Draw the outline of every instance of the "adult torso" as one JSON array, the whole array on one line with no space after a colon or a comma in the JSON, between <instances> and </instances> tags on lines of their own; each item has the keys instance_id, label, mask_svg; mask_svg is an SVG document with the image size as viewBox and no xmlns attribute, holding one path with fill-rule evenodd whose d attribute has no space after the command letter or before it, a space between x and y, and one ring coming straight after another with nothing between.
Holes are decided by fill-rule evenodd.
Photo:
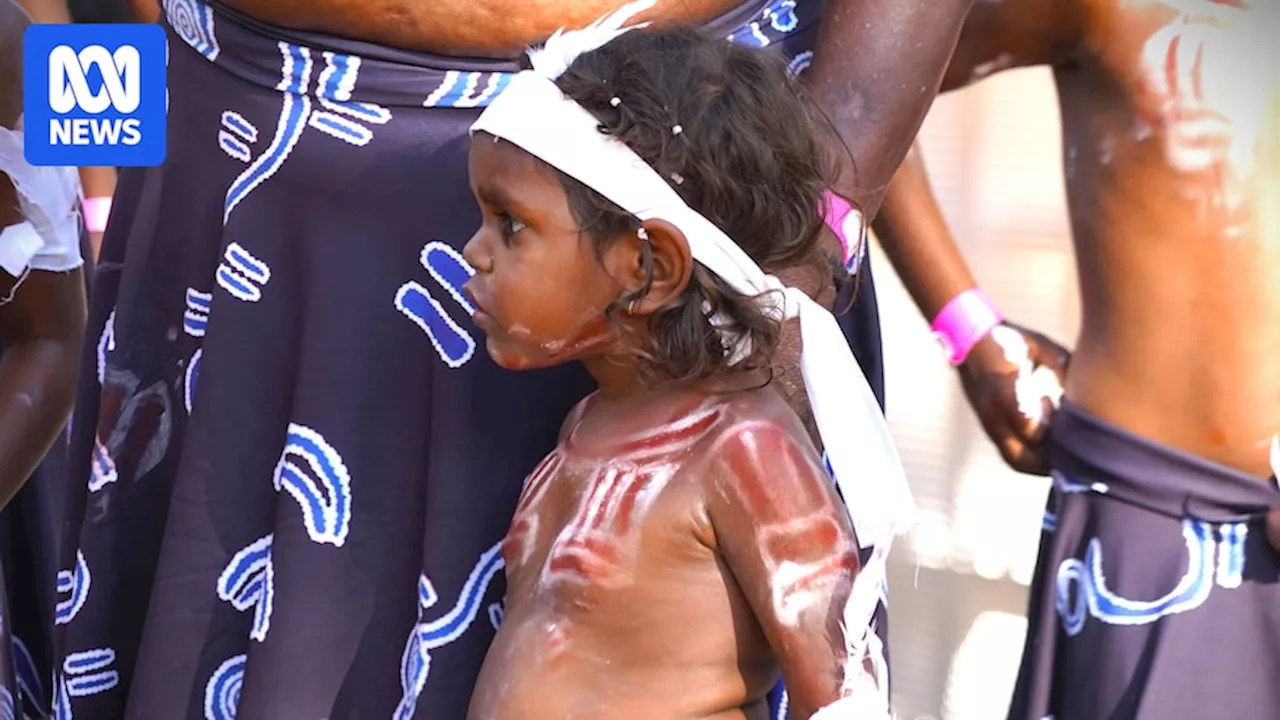
<instances>
[{"instance_id":1,"label":"adult torso","mask_svg":"<svg viewBox=\"0 0 1280 720\"><path fill-rule=\"evenodd\" d=\"M320 32L414 50L473 57L513 57L530 45L539 42L561 27L580 27L625 4L624 0L413 0L223 0L228 5L265 22L294 29ZM741 4L743 0L657 0L655 7L642 17L649 20L676 22L705 22Z\"/></svg>"},{"instance_id":2,"label":"adult torso","mask_svg":"<svg viewBox=\"0 0 1280 720\"><path fill-rule=\"evenodd\" d=\"M1184 0L1139 3L1122 0L1078 0L1066 4L1005 0L977 6L965 29L947 85L958 86L981 77L994 61L998 66L1054 61L1063 121L1064 165L1083 307L1082 328L1067 380L1067 397L1094 414L1153 439L1259 475L1268 474L1268 446L1280 427L1280 283L1280 76L1274 44L1280 25L1275 9L1253 0L1248 8L1234 1ZM1033 48L1018 27L1043 27L1046 13L1070 35L1039 36Z\"/></svg>"}]
</instances>

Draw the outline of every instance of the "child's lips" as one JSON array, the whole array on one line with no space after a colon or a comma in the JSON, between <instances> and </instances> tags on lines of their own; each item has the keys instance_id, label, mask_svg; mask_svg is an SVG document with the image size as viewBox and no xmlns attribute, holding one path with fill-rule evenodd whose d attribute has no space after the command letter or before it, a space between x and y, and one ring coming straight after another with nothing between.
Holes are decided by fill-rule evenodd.
<instances>
[{"instance_id":1,"label":"child's lips","mask_svg":"<svg viewBox=\"0 0 1280 720\"><path fill-rule=\"evenodd\" d=\"M473 285L473 281L469 281L462 286L463 295L465 296L472 306L472 320L482 329L494 325L493 317L485 310L484 305Z\"/></svg>"},{"instance_id":2,"label":"child's lips","mask_svg":"<svg viewBox=\"0 0 1280 720\"><path fill-rule=\"evenodd\" d=\"M494 331L499 328L493 317L482 309L477 308L472 315L472 321L479 329L487 334L492 335Z\"/></svg>"}]
</instances>

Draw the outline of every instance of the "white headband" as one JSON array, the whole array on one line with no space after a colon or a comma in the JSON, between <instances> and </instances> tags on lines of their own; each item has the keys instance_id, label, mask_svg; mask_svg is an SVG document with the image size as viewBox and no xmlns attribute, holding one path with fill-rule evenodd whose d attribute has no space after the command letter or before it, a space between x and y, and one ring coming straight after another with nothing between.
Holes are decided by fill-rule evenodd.
<instances>
[{"instance_id":1,"label":"white headband","mask_svg":"<svg viewBox=\"0 0 1280 720\"><path fill-rule=\"evenodd\" d=\"M834 477L849 509L861 545L886 550L895 535L905 532L913 523L916 508L884 416L833 315L797 288L786 287L775 277L767 274L721 229L685 203L672 187L627 145L599 130L600 121L560 91L554 82L580 53L594 50L626 31L621 24L636 13L653 5L653 0L640 0L580 31L558 32L540 49L529 52L534 70L519 72L472 126L471 132L482 131L510 142L589 187L643 221L661 219L681 230L695 259L743 295L754 296L775 290L778 300L767 308L777 319L799 317L802 342L801 367L811 407ZM883 552L863 570L871 577L883 572ZM868 583L863 582L854 595L866 596ZM870 598L866 616L873 612L875 599Z\"/></svg>"}]
</instances>

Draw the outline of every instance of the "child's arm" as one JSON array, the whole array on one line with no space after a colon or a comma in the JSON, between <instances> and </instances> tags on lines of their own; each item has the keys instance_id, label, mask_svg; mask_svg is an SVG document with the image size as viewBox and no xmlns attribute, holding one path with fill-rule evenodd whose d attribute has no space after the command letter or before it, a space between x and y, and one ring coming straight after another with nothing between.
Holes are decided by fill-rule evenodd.
<instances>
[{"instance_id":1,"label":"child's arm","mask_svg":"<svg viewBox=\"0 0 1280 720\"><path fill-rule=\"evenodd\" d=\"M85 198L109 198L113 196L116 184L116 169L112 167L80 167L79 172ZM73 22L67 0L18 0L18 4L22 6L36 23L64 24ZM94 261L96 262L102 242L102 228L93 228L90 222L89 237Z\"/></svg>"},{"instance_id":2,"label":"child's arm","mask_svg":"<svg viewBox=\"0 0 1280 720\"><path fill-rule=\"evenodd\" d=\"M718 547L750 604L780 664L795 718L805 718L838 699L846 664L845 640L840 621L859 563L856 543L847 513L812 448L795 422L757 421L729 433L716 454L717 472L709 474L708 507Z\"/></svg>"}]
</instances>

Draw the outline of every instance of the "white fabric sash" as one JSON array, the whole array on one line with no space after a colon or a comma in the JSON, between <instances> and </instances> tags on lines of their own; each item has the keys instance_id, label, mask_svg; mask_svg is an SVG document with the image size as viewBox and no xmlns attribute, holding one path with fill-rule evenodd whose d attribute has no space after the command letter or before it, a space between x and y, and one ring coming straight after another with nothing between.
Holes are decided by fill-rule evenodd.
<instances>
[{"instance_id":1,"label":"white fabric sash","mask_svg":"<svg viewBox=\"0 0 1280 720\"><path fill-rule=\"evenodd\" d=\"M20 277L28 269L64 272L80 267L83 263L80 251L80 217L79 208L81 189L76 167L34 167L25 160L21 118L13 131L0 125L0 172L9 177L16 191L20 212L26 222L13 226L0 236L0 268L14 277Z\"/></svg>"}]
</instances>

